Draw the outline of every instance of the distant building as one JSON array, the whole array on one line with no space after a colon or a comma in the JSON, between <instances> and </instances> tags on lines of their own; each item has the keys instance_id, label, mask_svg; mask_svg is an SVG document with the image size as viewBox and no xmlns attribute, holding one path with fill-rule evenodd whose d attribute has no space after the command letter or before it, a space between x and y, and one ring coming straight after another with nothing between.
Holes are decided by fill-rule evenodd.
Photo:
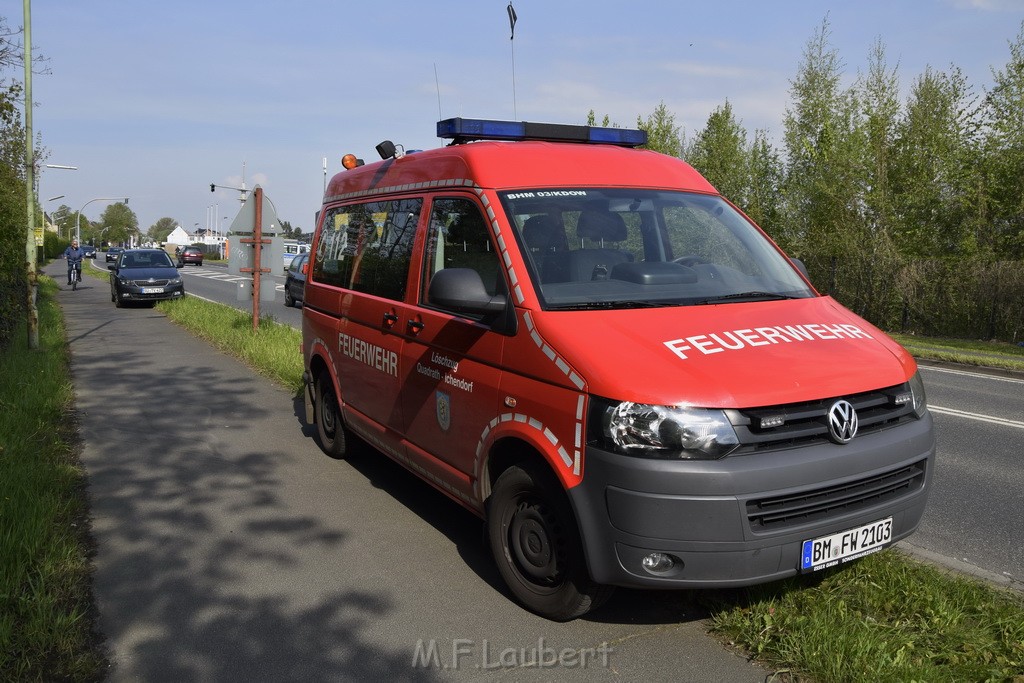
<instances>
[{"instance_id":1,"label":"distant building","mask_svg":"<svg viewBox=\"0 0 1024 683\"><path fill-rule=\"evenodd\" d=\"M179 225L170 233L164 241L167 245L184 246L191 245L193 241L191 236Z\"/></svg>"}]
</instances>

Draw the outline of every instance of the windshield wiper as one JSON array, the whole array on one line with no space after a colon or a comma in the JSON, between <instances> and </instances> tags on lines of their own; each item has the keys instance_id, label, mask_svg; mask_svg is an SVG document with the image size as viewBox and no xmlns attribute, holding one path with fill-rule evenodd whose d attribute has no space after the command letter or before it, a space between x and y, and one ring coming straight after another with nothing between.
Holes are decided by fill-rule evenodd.
<instances>
[{"instance_id":1,"label":"windshield wiper","mask_svg":"<svg viewBox=\"0 0 1024 683\"><path fill-rule=\"evenodd\" d=\"M746 292L736 293L707 299L697 302L697 305L710 304L733 300L747 300L751 301L768 300L782 300L797 299L802 297L797 297L773 292L759 291L750 291Z\"/></svg>"},{"instance_id":2,"label":"windshield wiper","mask_svg":"<svg viewBox=\"0 0 1024 683\"><path fill-rule=\"evenodd\" d=\"M655 308L673 306L679 305L675 302L633 300L621 301L586 302L582 303L552 306L552 310L592 310L615 309L646 308Z\"/></svg>"}]
</instances>

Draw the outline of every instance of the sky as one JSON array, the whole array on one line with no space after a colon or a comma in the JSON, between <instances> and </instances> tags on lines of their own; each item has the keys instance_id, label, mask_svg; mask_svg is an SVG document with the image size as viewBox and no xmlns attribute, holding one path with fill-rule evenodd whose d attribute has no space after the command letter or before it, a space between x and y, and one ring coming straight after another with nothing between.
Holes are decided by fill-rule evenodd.
<instances>
[{"instance_id":1,"label":"sky","mask_svg":"<svg viewBox=\"0 0 1024 683\"><path fill-rule=\"evenodd\" d=\"M439 147L435 122L453 116L584 124L589 111L629 128L663 102L687 137L700 131L713 111L728 101L750 138L758 128L779 142L791 88L807 44L827 21L830 45L843 61L844 87L865 71L876 40L884 46L887 65L897 70L904 102L914 81L929 68L943 72L958 67L978 94L991 87L993 69L1004 69L1024 20L1024 0L796 0L647 3L601 0L512 0L517 19L512 40L506 0L380 0L372 3L349 0L177 0L171 3L130 0L35 0L31 7L31 40L38 63L33 78L33 128L45 150L42 163L78 169L41 168L38 193L47 212L65 204L95 221L114 197L127 197L143 231L167 216L192 233L196 228L227 229L240 209L237 190L210 190L210 183L231 188L261 186L280 219L311 233L323 194L325 177L341 171L340 159L348 152L375 162L375 145L387 138L409 150ZM24 25L22 2L5 0L0 9L12 29ZM2 76L23 79L21 70Z\"/></svg>"}]
</instances>

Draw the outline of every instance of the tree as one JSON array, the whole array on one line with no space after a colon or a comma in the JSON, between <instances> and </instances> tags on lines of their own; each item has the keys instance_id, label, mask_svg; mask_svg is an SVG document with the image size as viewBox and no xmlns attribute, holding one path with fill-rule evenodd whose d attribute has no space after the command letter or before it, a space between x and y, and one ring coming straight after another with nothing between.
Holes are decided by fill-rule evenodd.
<instances>
[{"instance_id":1,"label":"tree","mask_svg":"<svg viewBox=\"0 0 1024 683\"><path fill-rule=\"evenodd\" d=\"M100 218L93 239L98 239L101 232L104 241L114 244L129 242L132 238L140 236L137 217L127 204L120 202L116 202L107 206Z\"/></svg>"},{"instance_id":2,"label":"tree","mask_svg":"<svg viewBox=\"0 0 1024 683\"><path fill-rule=\"evenodd\" d=\"M826 18L807 45L796 77L791 83L792 106L787 108L784 123L784 144L788 161L785 176L784 230L781 239L789 245L794 255L818 261L819 272L827 270L834 259L856 251L860 224L862 180L858 174L859 141L856 135L858 103L854 92L839 89L842 65L836 51L829 46L829 26Z\"/></svg>"},{"instance_id":3,"label":"tree","mask_svg":"<svg viewBox=\"0 0 1024 683\"><path fill-rule=\"evenodd\" d=\"M670 113L663 101L662 101L645 120L638 115L637 122L637 128L646 131L648 135L648 142L645 148L663 153L670 156L679 157L682 151L682 143L681 128L675 124L675 115Z\"/></svg>"},{"instance_id":4,"label":"tree","mask_svg":"<svg viewBox=\"0 0 1024 683\"><path fill-rule=\"evenodd\" d=\"M0 351L10 344L19 321L24 319L28 298L28 273L26 267L26 243L25 130L21 122L18 105L23 88L16 80L0 80ZM16 37L18 32L9 30L5 19L0 16L0 72L22 64Z\"/></svg>"},{"instance_id":5,"label":"tree","mask_svg":"<svg viewBox=\"0 0 1024 683\"><path fill-rule=\"evenodd\" d=\"M749 217L776 240L784 239L784 234L781 228L781 192L784 169L778 153L768 140L767 132L759 129L755 131L754 139L747 151L748 180L749 186L742 207ZM788 249L787 245L782 245L784 249Z\"/></svg>"},{"instance_id":6,"label":"tree","mask_svg":"<svg viewBox=\"0 0 1024 683\"><path fill-rule=\"evenodd\" d=\"M704 129L697 133L689 144L684 146L683 157L725 196L741 207L745 205L750 186L746 132L734 117L731 105L727 100L724 105L716 108L709 117Z\"/></svg>"},{"instance_id":7,"label":"tree","mask_svg":"<svg viewBox=\"0 0 1024 683\"><path fill-rule=\"evenodd\" d=\"M985 168L991 194L994 233L991 237L992 246L1001 256L1017 259L1024 258L1024 22L1022 22L1015 42L1010 43L1010 60L1004 69L993 72L994 86L985 99L985 118L987 134L985 142Z\"/></svg>"},{"instance_id":8,"label":"tree","mask_svg":"<svg viewBox=\"0 0 1024 683\"><path fill-rule=\"evenodd\" d=\"M978 195L981 179L978 167L978 148L975 138L979 123L974 98L961 72L954 68L948 74L928 68L914 83L903 114L897 124L894 143L894 159L890 176L894 215L893 236L901 253L911 257L962 257L977 253L988 218L984 217L986 201Z\"/></svg>"},{"instance_id":9,"label":"tree","mask_svg":"<svg viewBox=\"0 0 1024 683\"><path fill-rule=\"evenodd\" d=\"M866 77L862 77L857 85L862 111L862 118L859 128L863 137L864 157L860 174L863 181L866 228L873 248L889 242L893 210L893 198L889 182L890 169L893 163L894 138L900 110L898 77L896 67L890 70L886 63L884 45L877 39L869 55L869 69Z\"/></svg>"},{"instance_id":10,"label":"tree","mask_svg":"<svg viewBox=\"0 0 1024 683\"><path fill-rule=\"evenodd\" d=\"M174 219L169 217L162 217L154 224L149 228L146 234L154 243L161 243L166 242L168 236L180 223Z\"/></svg>"},{"instance_id":11,"label":"tree","mask_svg":"<svg viewBox=\"0 0 1024 683\"><path fill-rule=\"evenodd\" d=\"M599 127L608 127L619 128L618 124L611 123L609 115L605 114ZM592 108L588 113L586 125L591 126L597 126L595 113Z\"/></svg>"}]
</instances>

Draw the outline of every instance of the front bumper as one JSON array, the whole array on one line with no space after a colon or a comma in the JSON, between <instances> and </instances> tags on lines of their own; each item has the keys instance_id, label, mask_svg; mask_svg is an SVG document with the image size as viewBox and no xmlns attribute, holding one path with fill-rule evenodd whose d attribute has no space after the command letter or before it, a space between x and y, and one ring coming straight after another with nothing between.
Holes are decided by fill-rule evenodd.
<instances>
[{"instance_id":1,"label":"front bumper","mask_svg":"<svg viewBox=\"0 0 1024 683\"><path fill-rule=\"evenodd\" d=\"M183 298L185 294L183 285L179 285L175 287L168 287L164 288L159 292L143 292L141 287L115 287L115 294L122 302L133 302L156 301Z\"/></svg>"},{"instance_id":2,"label":"front bumper","mask_svg":"<svg viewBox=\"0 0 1024 683\"><path fill-rule=\"evenodd\" d=\"M568 492L579 522L590 572L596 582L613 585L671 588L745 586L779 579L799 573L802 542L853 528L892 516L894 542L914 532L923 514L933 472L935 449L931 415L927 413L922 419L858 438L846 445L824 444L707 461L670 461L635 458L587 447L583 482ZM672 569L659 574L645 569L640 561L651 553L665 553L676 560Z\"/></svg>"}]
</instances>

